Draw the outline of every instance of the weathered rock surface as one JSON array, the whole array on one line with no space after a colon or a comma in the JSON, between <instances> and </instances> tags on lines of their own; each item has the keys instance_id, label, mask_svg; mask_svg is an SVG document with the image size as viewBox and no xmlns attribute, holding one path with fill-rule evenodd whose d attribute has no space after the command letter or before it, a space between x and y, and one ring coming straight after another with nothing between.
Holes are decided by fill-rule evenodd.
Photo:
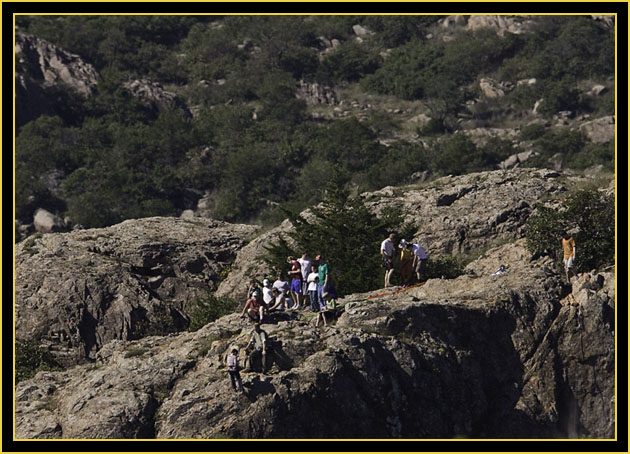
<instances>
[{"instance_id":1,"label":"weathered rock surface","mask_svg":"<svg viewBox=\"0 0 630 454\"><path fill-rule=\"evenodd\" d=\"M90 95L100 78L93 66L83 61L78 55L67 52L46 41L31 35L18 32L15 37L15 53L20 54L20 63L26 63L32 71L30 75L33 79L42 81L45 86L49 86L62 83L70 87L85 97Z\"/></svg>"},{"instance_id":2,"label":"weathered rock surface","mask_svg":"<svg viewBox=\"0 0 630 454\"><path fill-rule=\"evenodd\" d=\"M415 235L431 255L464 254L476 249L490 246L498 242L512 240L523 236L526 222L535 205L543 195L560 194L566 190L558 172L538 169L512 169L477 173L462 176L444 177L420 186L386 187L379 191L362 194L366 204L373 212L379 213L387 207L398 207L406 216L406 220L415 222L419 227ZM270 271L260 257L265 251L263 247L278 239L279 234L285 237L293 228L286 220L283 224L261 235L238 252L230 274L219 286L217 295L245 295L249 278L263 279Z\"/></svg>"},{"instance_id":3,"label":"weathered rock surface","mask_svg":"<svg viewBox=\"0 0 630 454\"><path fill-rule=\"evenodd\" d=\"M339 102L336 92L332 87L315 83L310 83L300 80L297 87L296 94L296 98L305 100L308 104L316 104L337 105Z\"/></svg>"},{"instance_id":4,"label":"weathered rock surface","mask_svg":"<svg viewBox=\"0 0 630 454\"><path fill-rule=\"evenodd\" d=\"M72 231L68 233L53 233L27 239L16 245L16 336L18 340L35 339L48 346L58 358L68 365L94 358L101 346L114 339L134 339L161 329L182 330L188 322L185 304L215 289L221 274L257 227L231 224L207 219L147 218L127 221L107 228Z\"/></svg>"},{"instance_id":5,"label":"weathered rock surface","mask_svg":"<svg viewBox=\"0 0 630 454\"><path fill-rule=\"evenodd\" d=\"M482 28L488 28L495 29L498 36L503 36L507 33L516 34L523 34L529 32L534 22L526 16L494 15L473 15L468 19L467 26L469 30L476 30Z\"/></svg>"},{"instance_id":6,"label":"weathered rock surface","mask_svg":"<svg viewBox=\"0 0 630 454\"><path fill-rule=\"evenodd\" d=\"M15 51L17 58L15 110L16 108L16 124L20 126L44 114L51 115L55 113L55 107L44 93L44 88L62 84L77 92L82 96L86 97L90 95L100 79L99 75L94 67L82 60L78 55L67 52L46 41L21 32L15 32Z\"/></svg>"},{"instance_id":7,"label":"weathered rock surface","mask_svg":"<svg viewBox=\"0 0 630 454\"><path fill-rule=\"evenodd\" d=\"M34 227L37 232L45 233L60 232L66 230L67 227L63 220L59 216L55 215L44 209L37 209L34 214L33 223Z\"/></svg>"},{"instance_id":8,"label":"weathered rock surface","mask_svg":"<svg viewBox=\"0 0 630 454\"><path fill-rule=\"evenodd\" d=\"M605 143L614 141L615 135L615 121L614 116L606 116L584 123L579 126L579 130L583 131L592 142L597 143Z\"/></svg>"},{"instance_id":9,"label":"weathered rock surface","mask_svg":"<svg viewBox=\"0 0 630 454\"><path fill-rule=\"evenodd\" d=\"M192 116L190 111L182 100L174 93L164 90L161 83L152 81L147 79L142 79L129 82L123 85L126 89L136 97L140 99L147 104L153 106L159 111L163 111L175 108L181 109L187 116Z\"/></svg>"},{"instance_id":10,"label":"weathered rock surface","mask_svg":"<svg viewBox=\"0 0 630 454\"><path fill-rule=\"evenodd\" d=\"M614 274L584 274L574 283L571 295L580 306L568 305L570 298L547 260L530 261L521 241L491 250L468 267L469 274L453 280L430 280L423 286L396 293L380 291L345 297L341 314L334 325L318 329L304 319L272 318L262 327L270 334L272 366L269 374L242 373L246 393L232 393L223 360L229 349L247 344L250 326L235 314L221 318L196 332L130 341L115 340L102 347L93 364L81 365L62 372L41 372L16 386L16 434L18 438L448 438L540 438L557 437L602 438L614 436ZM490 276L496 265L508 262L511 270L501 276ZM583 318L578 326L576 315L578 308Z\"/></svg>"}]
</instances>

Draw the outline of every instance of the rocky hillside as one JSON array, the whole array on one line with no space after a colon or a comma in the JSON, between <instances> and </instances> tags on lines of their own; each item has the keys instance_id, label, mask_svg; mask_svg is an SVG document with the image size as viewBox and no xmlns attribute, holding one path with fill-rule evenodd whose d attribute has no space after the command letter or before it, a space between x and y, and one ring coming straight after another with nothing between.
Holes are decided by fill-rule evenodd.
<instances>
[{"instance_id":1,"label":"rocky hillside","mask_svg":"<svg viewBox=\"0 0 630 454\"><path fill-rule=\"evenodd\" d=\"M585 274L566 290L546 259L531 261L520 240L491 250L468 267L468 274L450 281L438 279L407 291L349 295L341 301L339 317L325 328L314 328L307 316L270 318L263 328L270 334L274 363L268 374L243 374L245 394L231 392L223 358L233 346L245 347L251 326L235 314L223 317L196 332L148 337L135 341L115 340L105 344L95 356L95 362L59 372L40 372L32 379L18 383L16 390L16 434L18 438L443 438L464 437L503 438L609 438L614 436L614 274ZM511 267L507 273L491 277L491 270L506 261Z\"/></svg>"},{"instance_id":2,"label":"rocky hillside","mask_svg":"<svg viewBox=\"0 0 630 454\"><path fill-rule=\"evenodd\" d=\"M74 364L94 358L103 345L114 339L129 340L155 333L183 330L189 325L186 304L213 291L238 251L256 230L256 226L238 225L201 218L148 218L137 220L130 220L108 228L80 230L66 233L52 233L34 236L16 245L16 340L34 339L49 349L65 364Z\"/></svg>"},{"instance_id":3,"label":"rocky hillside","mask_svg":"<svg viewBox=\"0 0 630 454\"><path fill-rule=\"evenodd\" d=\"M590 178L542 169L511 169L498 171L477 173L461 176L449 176L437 179L430 183L395 187L386 187L379 191L365 193L361 195L368 207L377 214L387 207L399 208L408 221L414 222L418 227L415 237L432 256L466 254L523 236L527 219L541 199L551 200L561 195L570 187L581 182L588 182ZM260 235L238 252L229 276L219 284L218 295L245 294L249 277L260 278L271 272L260 258L265 252L264 246L274 242L281 236L286 238L292 227L287 220L279 226Z\"/></svg>"},{"instance_id":4,"label":"rocky hillside","mask_svg":"<svg viewBox=\"0 0 630 454\"><path fill-rule=\"evenodd\" d=\"M331 168L340 169L344 185L365 192L426 179L520 166L593 172L614 170L615 93L614 66L615 24L612 16L459 15L443 16L81 16L18 16L16 20L16 237L43 230L33 218L44 210L64 220L59 229L103 227L142 217L177 216L190 209L214 219L274 226L282 221L284 206L300 211L321 201L322 190L331 182Z\"/></svg>"}]
</instances>

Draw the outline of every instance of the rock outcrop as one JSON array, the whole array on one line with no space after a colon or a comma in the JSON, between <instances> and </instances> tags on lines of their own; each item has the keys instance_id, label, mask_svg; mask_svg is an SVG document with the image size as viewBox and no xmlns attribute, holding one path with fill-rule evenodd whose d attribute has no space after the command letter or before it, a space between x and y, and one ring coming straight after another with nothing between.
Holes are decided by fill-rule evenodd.
<instances>
[{"instance_id":1,"label":"rock outcrop","mask_svg":"<svg viewBox=\"0 0 630 454\"><path fill-rule=\"evenodd\" d=\"M100 77L94 67L81 59L78 55L67 52L46 41L30 35L17 32L15 38L15 51L19 56L19 62L30 69L29 74L33 79L42 81L45 87L62 83L85 97L89 96L99 81Z\"/></svg>"},{"instance_id":2,"label":"rock outcrop","mask_svg":"<svg viewBox=\"0 0 630 454\"><path fill-rule=\"evenodd\" d=\"M185 304L214 290L222 274L257 227L231 224L207 219L148 218L126 221L117 225L100 229L79 230L67 233L53 233L30 237L16 245L16 339L21 340L35 339L52 350L57 358L66 364L73 364L94 358L100 348L113 339L135 339L154 332L185 329L188 320Z\"/></svg>"},{"instance_id":3,"label":"rock outcrop","mask_svg":"<svg viewBox=\"0 0 630 454\"><path fill-rule=\"evenodd\" d=\"M223 358L232 347L245 347L250 327L235 314L221 318L196 332L130 341L115 340L102 347L92 364L78 366L62 372L40 372L33 378L16 385L16 438L159 438L164 439L279 438L610 438L614 436L614 274L583 274L568 292L547 259L532 262L521 241L491 250L467 268L468 274L453 280L430 280L423 286L401 291L381 291L345 297L337 322L323 329L314 328L307 315L270 318L263 327L270 336L270 370L268 374L243 373L245 394L231 392ZM490 276L497 264L507 263L511 266L506 274Z\"/></svg>"},{"instance_id":4,"label":"rock outcrop","mask_svg":"<svg viewBox=\"0 0 630 454\"><path fill-rule=\"evenodd\" d=\"M180 109L188 116L192 116L191 112L182 100L174 93L165 90L161 83L145 79L141 79L128 82L123 85L131 94L141 100L146 104L160 111L164 111L175 108Z\"/></svg>"},{"instance_id":5,"label":"rock outcrop","mask_svg":"<svg viewBox=\"0 0 630 454\"><path fill-rule=\"evenodd\" d=\"M488 28L496 30L497 35L502 36L506 33L517 34L521 34L528 33L535 22L526 16L494 15L473 15L468 19L467 28L471 30L476 30L482 28Z\"/></svg>"},{"instance_id":6,"label":"rock outcrop","mask_svg":"<svg viewBox=\"0 0 630 454\"><path fill-rule=\"evenodd\" d=\"M337 105L339 102L337 95L334 89L330 87L316 83L309 83L302 80L298 84L296 92L296 98L305 100L308 104L314 104Z\"/></svg>"},{"instance_id":7,"label":"rock outcrop","mask_svg":"<svg viewBox=\"0 0 630 454\"><path fill-rule=\"evenodd\" d=\"M44 91L45 88L62 84L84 97L88 97L92 92L100 79L99 75L92 65L88 64L77 55L65 51L46 41L25 33L16 32L15 37L16 69L16 92L15 97L16 123L18 127L42 115L54 115L56 111L53 103L49 100Z\"/></svg>"},{"instance_id":8,"label":"rock outcrop","mask_svg":"<svg viewBox=\"0 0 630 454\"><path fill-rule=\"evenodd\" d=\"M592 143L605 143L614 141L615 135L615 120L614 116L607 116L586 122L579 126L579 130L585 133Z\"/></svg>"},{"instance_id":9,"label":"rock outcrop","mask_svg":"<svg viewBox=\"0 0 630 454\"><path fill-rule=\"evenodd\" d=\"M527 219L542 196L560 194L566 190L558 172L541 169L528 169L524 168L477 173L461 176L443 177L419 186L387 187L382 190L361 195L369 209L377 214L389 206L399 208L405 215L407 221L415 222L419 227L415 235L431 255L463 254L501 242L523 237ZM248 280L252 277L261 280L270 271L260 257L264 251L263 247L278 239L280 235L286 238L292 227L287 220L283 224L261 235L238 252L229 277L220 283L217 295L245 295Z\"/></svg>"}]
</instances>

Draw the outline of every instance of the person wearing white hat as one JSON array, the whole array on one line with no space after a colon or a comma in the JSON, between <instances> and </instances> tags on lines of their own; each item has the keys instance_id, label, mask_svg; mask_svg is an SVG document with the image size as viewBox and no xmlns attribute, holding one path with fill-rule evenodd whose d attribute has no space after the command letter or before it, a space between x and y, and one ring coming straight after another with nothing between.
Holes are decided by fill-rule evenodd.
<instances>
[{"instance_id":1,"label":"person wearing white hat","mask_svg":"<svg viewBox=\"0 0 630 454\"><path fill-rule=\"evenodd\" d=\"M263 282L263 287L262 291L263 295L263 299L266 305L268 306L272 303L273 299L272 291L270 282L268 279L264 279Z\"/></svg>"}]
</instances>

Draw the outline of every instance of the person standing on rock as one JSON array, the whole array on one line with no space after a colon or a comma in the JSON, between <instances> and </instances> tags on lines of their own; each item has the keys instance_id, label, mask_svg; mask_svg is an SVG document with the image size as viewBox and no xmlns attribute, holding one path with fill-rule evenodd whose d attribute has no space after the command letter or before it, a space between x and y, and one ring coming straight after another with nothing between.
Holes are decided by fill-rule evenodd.
<instances>
[{"instance_id":1,"label":"person standing on rock","mask_svg":"<svg viewBox=\"0 0 630 454\"><path fill-rule=\"evenodd\" d=\"M247 300L245 305L241 314L242 319L246 314L253 322L262 322L266 308L266 306L259 290L255 290L252 294L252 297Z\"/></svg>"},{"instance_id":2,"label":"person standing on rock","mask_svg":"<svg viewBox=\"0 0 630 454\"><path fill-rule=\"evenodd\" d=\"M329 266L322 254L321 254L316 257L316 261L318 262L318 301L319 306L317 308L323 304L325 305L325 300L323 294L327 291L329 283L329 279L330 273Z\"/></svg>"},{"instance_id":3,"label":"person standing on rock","mask_svg":"<svg viewBox=\"0 0 630 454\"><path fill-rule=\"evenodd\" d=\"M565 230L562 234L562 246L564 255L563 259L563 263L565 268L565 273L567 281L570 285L571 282L570 277L576 276L575 267L576 249L576 245L574 240Z\"/></svg>"},{"instance_id":4,"label":"person standing on rock","mask_svg":"<svg viewBox=\"0 0 630 454\"><path fill-rule=\"evenodd\" d=\"M412 243L411 247L413 254L413 268L416 274L417 280L419 284L422 279L422 275L424 271L426 262L428 258L425 249L417 243Z\"/></svg>"},{"instance_id":5,"label":"person standing on rock","mask_svg":"<svg viewBox=\"0 0 630 454\"><path fill-rule=\"evenodd\" d=\"M312 260L308 256L307 252L303 252L301 258L298 259L299 264L300 263L302 275L302 297L301 301L305 304L306 298L309 294L308 289L308 284L307 280L311 270Z\"/></svg>"},{"instance_id":6,"label":"person standing on rock","mask_svg":"<svg viewBox=\"0 0 630 454\"><path fill-rule=\"evenodd\" d=\"M401 250L399 266L401 283L403 287L407 287L411 284L413 273L413 256L412 245L403 238L400 242L399 246Z\"/></svg>"},{"instance_id":7,"label":"person standing on rock","mask_svg":"<svg viewBox=\"0 0 630 454\"><path fill-rule=\"evenodd\" d=\"M308 274L307 279L310 304L312 312L317 312L319 304L318 296L318 276L317 267L314 263L311 267L311 272Z\"/></svg>"},{"instance_id":8,"label":"person standing on rock","mask_svg":"<svg viewBox=\"0 0 630 454\"><path fill-rule=\"evenodd\" d=\"M254 372L253 368L253 364L260 356L262 363L262 370L264 374L266 371L266 365L267 351L268 335L261 327L260 323L257 323L251 333L250 340L245 350L250 350L253 346L253 349L248 357L248 372Z\"/></svg>"},{"instance_id":9,"label":"person standing on rock","mask_svg":"<svg viewBox=\"0 0 630 454\"><path fill-rule=\"evenodd\" d=\"M382 257L382 265L385 269L385 273L384 286L386 288L391 286L391 277L393 273L394 269L393 261L394 257L394 241L393 243L395 237L394 233L390 233L389 237L384 240L381 245L380 253Z\"/></svg>"},{"instance_id":10,"label":"person standing on rock","mask_svg":"<svg viewBox=\"0 0 630 454\"><path fill-rule=\"evenodd\" d=\"M236 384L238 384L238 391L243 392L242 380L240 376L239 369L238 351L235 347L228 356L227 361L228 371L230 378L232 390L236 392L237 388Z\"/></svg>"},{"instance_id":11,"label":"person standing on rock","mask_svg":"<svg viewBox=\"0 0 630 454\"><path fill-rule=\"evenodd\" d=\"M292 277L290 290L292 298L294 302L293 309L299 309L301 304L302 284L302 272L300 262L291 256L287 258L287 262L291 265L291 269L289 273Z\"/></svg>"}]
</instances>

